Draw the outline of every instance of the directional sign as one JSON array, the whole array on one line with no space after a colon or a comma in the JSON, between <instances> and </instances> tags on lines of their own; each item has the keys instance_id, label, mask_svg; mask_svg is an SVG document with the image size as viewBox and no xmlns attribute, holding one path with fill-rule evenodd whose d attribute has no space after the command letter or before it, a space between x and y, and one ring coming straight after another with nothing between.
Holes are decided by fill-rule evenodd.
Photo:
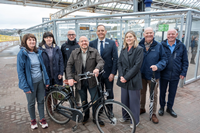
<instances>
[{"instance_id":1,"label":"directional sign","mask_svg":"<svg viewBox=\"0 0 200 133\"><path fill-rule=\"evenodd\" d=\"M159 25L158 30L159 31L168 31L169 27L169 25L167 24L161 24L163 25Z\"/></svg>"},{"instance_id":2,"label":"directional sign","mask_svg":"<svg viewBox=\"0 0 200 133\"><path fill-rule=\"evenodd\" d=\"M89 27L80 27L80 30L89 30Z\"/></svg>"}]
</instances>

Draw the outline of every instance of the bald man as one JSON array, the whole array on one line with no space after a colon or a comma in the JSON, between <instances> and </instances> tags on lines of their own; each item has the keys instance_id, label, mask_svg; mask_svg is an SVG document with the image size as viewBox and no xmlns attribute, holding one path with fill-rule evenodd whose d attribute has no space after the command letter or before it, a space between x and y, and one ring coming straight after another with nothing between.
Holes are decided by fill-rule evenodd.
<instances>
[{"instance_id":1,"label":"bald man","mask_svg":"<svg viewBox=\"0 0 200 133\"><path fill-rule=\"evenodd\" d=\"M61 50L63 56L64 68L65 77L67 80L67 74L65 70L66 70L67 63L71 53L74 49L79 48L78 42L76 40L76 34L74 30L70 30L67 32L67 36L68 40L63 44L62 43ZM75 89L75 97L77 105L79 106L81 105L80 102L80 96L77 89ZM74 68L72 71L74 72Z\"/></svg>"},{"instance_id":2,"label":"bald man","mask_svg":"<svg viewBox=\"0 0 200 133\"><path fill-rule=\"evenodd\" d=\"M164 108L166 104L165 99L166 91L169 84L169 89L168 98L167 107L166 111L172 116L176 118L177 116L177 114L173 111L172 107L173 107L175 97L178 85L179 79L184 79L186 76L187 71L188 67L188 60L187 51L185 46L180 40L176 39L178 35L177 31L174 29L170 29L167 33L167 39L162 42L161 42L165 50L168 60L168 62L166 68L161 72L160 85L160 104L159 115L162 116L164 115Z\"/></svg>"},{"instance_id":3,"label":"bald man","mask_svg":"<svg viewBox=\"0 0 200 133\"><path fill-rule=\"evenodd\" d=\"M70 86L73 86L73 80L77 81L76 87L78 90L81 97L82 105L84 105L88 103L87 98L87 90L88 90L91 96L91 99L95 98L94 99L95 102L98 98L98 95L95 95L95 94L97 90L97 84L94 76L88 79L79 81L80 78L82 78L77 75L80 74L90 71L88 72L92 72L96 74L95 76L98 76L99 71L101 71L102 70L104 66L104 62L99 53L97 50L91 47L89 47L89 43L88 39L84 36L81 36L79 40L79 44L80 48L78 48L73 51L72 52L67 63L66 74L67 72L67 77ZM88 109L85 113L85 115L83 121L82 121L84 125L88 120L89 118L89 111ZM97 105L97 101L92 107L93 113L93 121L96 125L95 116L95 109ZM104 126L104 125L103 121L99 120L99 124L102 126ZM77 73L72 73L73 65L75 68L75 72ZM88 108L87 107L87 106L83 108L84 109Z\"/></svg>"},{"instance_id":4,"label":"bald man","mask_svg":"<svg viewBox=\"0 0 200 133\"><path fill-rule=\"evenodd\" d=\"M153 75L153 71L155 71L155 76L157 84L156 85L154 89L154 98L153 109L152 122L156 125L159 121L156 115L157 107L157 94L158 84L160 76L160 71L161 71L165 68L167 60L167 59L163 46L158 42L154 40L154 32L152 28L150 27L149 27L145 29L143 34L144 38L140 41L139 45L144 48L143 49L144 57L142 67L141 66L142 82L143 88L141 91L140 111L140 114L142 114L146 112L145 107L146 101L146 97L147 85L149 85L149 92L150 90L151 79ZM148 96L147 96L148 98L150 97Z\"/></svg>"}]
</instances>

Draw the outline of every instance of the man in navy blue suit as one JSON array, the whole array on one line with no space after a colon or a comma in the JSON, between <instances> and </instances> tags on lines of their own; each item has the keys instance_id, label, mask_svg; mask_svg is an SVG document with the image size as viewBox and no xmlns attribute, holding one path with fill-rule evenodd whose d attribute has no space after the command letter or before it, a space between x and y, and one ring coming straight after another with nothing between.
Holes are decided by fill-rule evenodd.
<instances>
[{"instance_id":1,"label":"man in navy blue suit","mask_svg":"<svg viewBox=\"0 0 200 133\"><path fill-rule=\"evenodd\" d=\"M98 37L97 39L90 42L89 45L94 48L96 48L105 62L104 69L105 73L102 78L101 81L102 85L102 89L104 89L104 84L107 92L108 90L109 94L110 95L106 98L108 99L114 99L113 88L113 83L115 74L116 76L117 71L117 67L118 55L117 48L114 41L109 39L105 38L107 32L104 25L99 25L98 24L96 33ZM110 107L111 109L112 111L112 107Z\"/></svg>"}]
</instances>

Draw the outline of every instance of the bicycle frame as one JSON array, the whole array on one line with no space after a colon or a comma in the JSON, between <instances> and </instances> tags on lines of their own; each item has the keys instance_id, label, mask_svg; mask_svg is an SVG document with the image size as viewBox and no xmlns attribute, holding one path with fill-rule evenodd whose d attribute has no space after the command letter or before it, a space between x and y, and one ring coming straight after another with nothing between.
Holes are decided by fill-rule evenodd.
<instances>
[{"instance_id":1,"label":"bicycle frame","mask_svg":"<svg viewBox=\"0 0 200 133\"><path fill-rule=\"evenodd\" d=\"M59 106L61 102L62 103L67 100L71 99L73 103L74 104L76 109L80 109L87 106L88 107L81 112L84 113L89 109L97 102L100 104L103 104L103 108L107 117L108 117L111 122L113 122L111 118L109 117L108 113L105 108L105 102L106 100L104 96L108 96L108 92L104 92L102 89L101 84L102 83L98 81L97 77L95 77L97 84L97 91L96 89L95 95L94 97L95 97L98 93L98 89L100 93L100 97L95 101L94 102L94 98L92 100L88 103L79 107L76 104L75 98L74 95L74 90L72 86L70 86L71 92L56 105L56 107L60 113L69 118L73 118L72 117L66 114L65 115L61 109L58 109L58 107L60 108L69 109L69 110L71 109L63 106ZM101 82L101 78L100 76L100 80Z\"/></svg>"}]
</instances>

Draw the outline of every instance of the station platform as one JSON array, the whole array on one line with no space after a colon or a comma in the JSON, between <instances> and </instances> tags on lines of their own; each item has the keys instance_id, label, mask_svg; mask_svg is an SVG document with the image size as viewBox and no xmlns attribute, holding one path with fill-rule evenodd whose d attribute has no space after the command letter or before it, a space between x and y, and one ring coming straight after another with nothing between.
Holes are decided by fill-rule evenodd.
<instances>
[{"instance_id":1,"label":"station platform","mask_svg":"<svg viewBox=\"0 0 200 133\"><path fill-rule=\"evenodd\" d=\"M30 125L30 120L28 112L27 105L26 97L23 91L18 88L18 80L16 66L16 56L11 56L9 57L0 57L0 118L0 132L3 133L69 133L73 132L71 128L76 124L72 121L63 125L58 124L53 121L46 115L46 118L50 128L42 129L39 125L39 129L31 130ZM159 120L159 124L153 124L149 119L149 114L148 112L149 108L147 103L146 107L147 113L141 115L140 120L140 125L136 129L136 133L199 133L200 131L200 89L199 91L200 85L200 80L187 85L182 88L178 88L178 91L176 95L175 103L173 109L177 113L178 117L174 118L165 112L164 116L161 117L157 114ZM84 127L80 122L78 129L74 133L97 133L99 132L96 125L94 125L91 117L89 121ZM116 80L114 86L115 100L120 101L121 95L120 88L116 84ZM37 120L40 119L37 112ZM146 102L149 103L148 97ZM122 130L118 132L125 132Z\"/></svg>"}]
</instances>

